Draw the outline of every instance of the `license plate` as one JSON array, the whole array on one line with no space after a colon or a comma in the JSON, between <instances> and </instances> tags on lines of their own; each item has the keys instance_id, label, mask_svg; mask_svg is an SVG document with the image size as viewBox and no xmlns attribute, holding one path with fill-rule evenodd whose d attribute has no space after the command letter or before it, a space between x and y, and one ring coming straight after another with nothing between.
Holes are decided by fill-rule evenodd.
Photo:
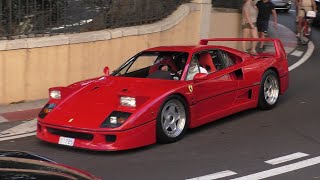
<instances>
[{"instance_id":1,"label":"license plate","mask_svg":"<svg viewBox=\"0 0 320 180\"><path fill-rule=\"evenodd\" d=\"M64 137L60 137L59 140L58 144L70 146L73 146L74 144L75 139L73 138Z\"/></svg>"}]
</instances>

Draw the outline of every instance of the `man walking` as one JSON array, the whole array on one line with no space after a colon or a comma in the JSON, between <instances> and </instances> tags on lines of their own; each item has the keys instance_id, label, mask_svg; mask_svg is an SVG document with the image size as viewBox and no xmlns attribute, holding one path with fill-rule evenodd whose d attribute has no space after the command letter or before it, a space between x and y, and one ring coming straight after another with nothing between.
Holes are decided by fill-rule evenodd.
<instances>
[{"instance_id":1,"label":"man walking","mask_svg":"<svg viewBox=\"0 0 320 180\"><path fill-rule=\"evenodd\" d=\"M258 9L257 24L257 26L259 38L265 38L265 33L266 33L268 29L269 21L271 13L273 14L274 27L277 28L277 16L274 4L268 0L259 0L256 5ZM265 43L261 42L258 51L260 52L264 50L264 44Z\"/></svg>"}]
</instances>

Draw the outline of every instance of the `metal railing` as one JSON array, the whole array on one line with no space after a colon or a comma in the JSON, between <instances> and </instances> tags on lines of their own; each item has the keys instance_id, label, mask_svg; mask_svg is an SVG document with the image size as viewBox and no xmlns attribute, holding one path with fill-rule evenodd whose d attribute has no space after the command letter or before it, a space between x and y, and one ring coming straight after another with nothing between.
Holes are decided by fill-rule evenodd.
<instances>
[{"instance_id":1,"label":"metal railing","mask_svg":"<svg viewBox=\"0 0 320 180\"><path fill-rule=\"evenodd\" d=\"M242 0L212 0L212 3L213 7L229 8L236 9L240 9L244 1Z\"/></svg>"},{"instance_id":2,"label":"metal railing","mask_svg":"<svg viewBox=\"0 0 320 180\"><path fill-rule=\"evenodd\" d=\"M168 16L181 4L190 1L188 0L105 0L0 0L0 39L14 39L39 36L48 36L58 34L63 34L89 31L138 25L152 23Z\"/></svg>"}]
</instances>

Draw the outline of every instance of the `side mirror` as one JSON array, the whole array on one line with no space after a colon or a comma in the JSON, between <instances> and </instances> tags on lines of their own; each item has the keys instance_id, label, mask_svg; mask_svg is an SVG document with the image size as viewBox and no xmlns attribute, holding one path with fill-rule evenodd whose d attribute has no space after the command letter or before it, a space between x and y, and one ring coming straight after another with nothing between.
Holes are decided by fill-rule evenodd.
<instances>
[{"instance_id":1,"label":"side mirror","mask_svg":"<svg viewBox=\"0 0 320 180\"><path fill-rule=\"evenodd\" d=\"M103 71L106 76L109 76L109 68L110 67L106 66Z\"/></svg>"},{"instance_id":2,"label":"side mirror","mask_svg":"<svg viewBox=\"0 0 320 180\"><path fill-rule=\"evenodd\" d=\"M207 74L205 73L197 73L194 77L193 81L194 80L196 82L205 80L209 79L207 77Z\"/></svg>"}]
</instances>

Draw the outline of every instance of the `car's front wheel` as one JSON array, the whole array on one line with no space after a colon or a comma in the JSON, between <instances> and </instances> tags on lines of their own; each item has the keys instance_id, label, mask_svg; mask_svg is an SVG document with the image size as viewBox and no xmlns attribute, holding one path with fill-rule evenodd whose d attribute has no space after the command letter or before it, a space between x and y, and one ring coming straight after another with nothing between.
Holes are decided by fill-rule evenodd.
<instances>
[{"instance_id":1,"label":"car's front wheel","mask_svg":"<svg viewBox=\"0 0 320 180\"><path fill-rule=\"evenodd\" d=\"M275 106L278 101L280 91L279 80L278 76L276 72L272 70L267 70L264 74L262 78L260 90L259 94L258 107L263 110L267 110L271 109Z\"/></svg>"},{"instance_id":2,"label":"car's front wheel","mask_svg":"<svg viewBox=\"0 0 320 180\"><path fill-rule=\"evenodd\" d=\"M177 141L181 139L185 133L187 129L187 123L188 121L186 104L184 100L179 96L174 95L169 97L168 97L164 103L162 105L158 114L157 123L157 142L162 143L171 143Z\"/></svg>"}]
</instances>

